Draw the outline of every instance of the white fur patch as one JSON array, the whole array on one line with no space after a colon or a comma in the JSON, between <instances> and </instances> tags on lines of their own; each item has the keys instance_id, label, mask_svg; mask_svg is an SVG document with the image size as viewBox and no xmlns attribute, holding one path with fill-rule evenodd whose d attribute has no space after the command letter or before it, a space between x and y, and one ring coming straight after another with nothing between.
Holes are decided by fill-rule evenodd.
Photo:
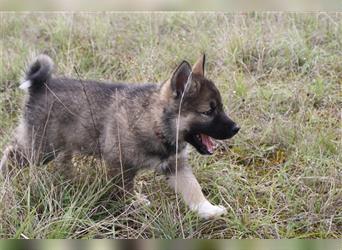
<instances>
[{"instance_id":1,"label":"white fur patch","mask_svg":"<svg viewBox=\"0 0 342 250\"><path fill-rule=\"evenodd\" d=\"M30 80L26 80L28 81L24 81L19 87L19 88L27 91L29 87L31 87L32 84Z\"/></svg>"}]
</instances>

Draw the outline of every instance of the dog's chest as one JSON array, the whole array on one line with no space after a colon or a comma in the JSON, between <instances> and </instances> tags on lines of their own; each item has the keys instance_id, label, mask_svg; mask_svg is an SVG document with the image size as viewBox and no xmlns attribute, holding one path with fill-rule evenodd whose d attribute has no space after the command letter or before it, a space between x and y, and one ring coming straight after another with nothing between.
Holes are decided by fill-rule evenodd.
<instances>
[{"instance_id":1,"label":"dog's chest","mask_svg":"<svg viewBox=\"0 0 342 250\"><path fill-rule=\"evenodd\" d=\"M165 174L172 174L174 173L176 168L180 168L183 167L186 162L187 156L186 158L187 152L186 147L182 150L178 152L180 153L176 154L172 154L165 158L155 157L150 157L144 162L146 163L146 167L152 169L156 170L158 172Z\"/></svg>"}]
</instances>

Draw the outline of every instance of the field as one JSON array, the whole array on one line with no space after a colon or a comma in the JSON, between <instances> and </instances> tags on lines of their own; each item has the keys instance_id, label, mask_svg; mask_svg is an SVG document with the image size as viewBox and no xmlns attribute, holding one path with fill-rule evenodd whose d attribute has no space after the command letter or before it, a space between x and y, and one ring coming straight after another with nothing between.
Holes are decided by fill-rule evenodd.
<instances>
[{"instance_id":1,"label":"field","mask_svg":"<svg viewBox=\"0 0 342 250\"><path fill-rule=\"evenodd\" d=\"M203 157L191 149L190 162L208 199L215 204L221 204L229 209L225 217L207 221L200 219L186 208L179 197L179 210L175 194L166 185L163 177L149 171L140 174L136 181L136 190L148 196L152 206L133 206L130 200L118 201L106 199L106 194L112 185L103 178L100 165L88 159L74 159L81 178L77 183L66 181L53 171L53 164L16 170L11 179L0 179L0 238L239 238L342 238L342 156L341 152L342 66L342 13L312 13L302 14L260 13L238 14L208 13L1 13L0 110L0 153L4 149L19 118L24 93L18 88L27 60L32 54L47 53L55 60L56 75L77 77L75 67L82 78L101 80L133 82L161 82L167 79L178 63L185 59L193 64L203 51L207 56L207 76L215 82L220 89L227 112L242 127L238 135L231 140L220 143L220 149L211 157Z\"/></svg>"}]
</instances>

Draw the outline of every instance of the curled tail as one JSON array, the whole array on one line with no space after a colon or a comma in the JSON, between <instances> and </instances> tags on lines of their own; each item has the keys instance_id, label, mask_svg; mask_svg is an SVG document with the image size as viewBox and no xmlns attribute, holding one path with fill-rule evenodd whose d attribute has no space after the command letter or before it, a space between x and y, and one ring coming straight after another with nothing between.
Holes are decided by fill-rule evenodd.
<instances>
[{"instance_id":1,"label":"curled tail","mask_svg":"<svg viewBox=\"0 0 342 250\"><path fill-rule=\"evenodd\" d=\"M41 54L31 63L26 72L23 83L20 86L21 89L32 91L41 88L47 80L51 77L53 69L53 63L52 59L48 56L43 54Z\"/></svg>"}]
</instances>

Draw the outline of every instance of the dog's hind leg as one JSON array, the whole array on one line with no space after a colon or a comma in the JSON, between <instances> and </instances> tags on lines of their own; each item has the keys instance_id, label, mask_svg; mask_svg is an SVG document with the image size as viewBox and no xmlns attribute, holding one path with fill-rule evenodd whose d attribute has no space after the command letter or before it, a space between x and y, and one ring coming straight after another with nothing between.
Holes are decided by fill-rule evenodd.
<instances>
[{"instance_id":1,"label":"dog's hind leg","mask_svg":"<svg viewBox=\"0 0 342 250\"><path fill-rule=\"evenodd\" d=\"M73 179L75 176L73 167L72 162L72 153L68 152L59 152L56 158L55 159L55 164L57 168L57 170L61 175L67 179Z\"/></svg>"},{"instance_id":2,"label":"dog's hind leg","mask_svg":"<svg viewBox=\"0 0 342 250\"><path fill-rule=\"evenodd\" d=\"M12 155L13 147L11 146L9 146L4 150L3 155L3 156L0 163L0 171L3 176L7 176L8 172L9 172L8 167L9 167L8 164L10 159L11 153Z\"/></svg>"},{"instance_id":3,"label":"dog's hind leg","mask_svg":"<svg viewBox=\"0 0 342 250\"><path fill-rule=\"evenodd\" d=\"M1 158L0 167L0 171L3 176L7 176L12 169L9 167L13 164L15 164L19 166L20 167L22 167L28 164L28 162L22 150L20 150L18 146L9 145L5 150L4 149L2 160Z\"/></svg>"}]
</instances>

